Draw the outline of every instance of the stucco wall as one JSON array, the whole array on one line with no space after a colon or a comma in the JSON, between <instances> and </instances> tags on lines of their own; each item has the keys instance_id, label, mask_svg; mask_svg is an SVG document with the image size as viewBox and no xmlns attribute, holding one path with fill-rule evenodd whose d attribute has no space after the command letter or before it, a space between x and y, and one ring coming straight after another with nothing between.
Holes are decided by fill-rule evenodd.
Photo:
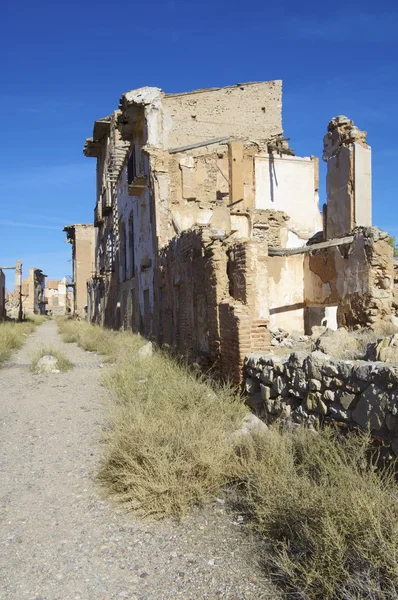
<instances>
[{"instance_id":1,"label":"stucco wall","mask_svg":"<svg viewBox=\"0 0 398 600\"><path fill-rule=\"evenodd\" d=\"M290 332L296 330L302 333L304 332L304 259L302 254L285 257L269 257L268 262L269 286L269 309L270 329L273 330L279 327Z\"/></svg>"},{"instance_id":2,"label":"stucco wall","mask_svg":"<svg viewBox=\"0 0 398 600\"><path fill-rule=\"evenodd\" d=\"M318 194L316 188L318 162L308 157L303 158L292 156L263 155L255 157L255 209L270 209L284 211L290 218L288 226L294 232L303 239L308 239L323 228L322 218L318 204Z\"/></svg>"},{"instance_id":3,"label":"stucco wall","mask_svg":"<svg viewBox=\"0 0 398 600\"><path fill-rule=\"evenodd\" d=\"M278 80L265 82L248 83L219 89L206 89L193 92L173 95L166 95L163 99L163 114L165 146L171 148L222 136L245 137L253 139L267 139L272 136L282 133L282 82Z\"/></svg>"}]
</instances>

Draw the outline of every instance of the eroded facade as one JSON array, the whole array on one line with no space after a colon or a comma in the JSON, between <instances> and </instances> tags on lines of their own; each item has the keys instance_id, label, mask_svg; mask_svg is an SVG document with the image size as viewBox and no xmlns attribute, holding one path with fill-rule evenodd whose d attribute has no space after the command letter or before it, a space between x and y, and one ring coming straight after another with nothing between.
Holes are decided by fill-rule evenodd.
<instances>
[{"instance_id":1,"label":"eroded facade","mask_svg":"<svg viewBox=\"0 0 398 600\"><path fill-rule=\"evenodd\" d=\"M384 234L371 227L371 151L365 136L347 117L336 117L329 124L324 141L324 159L327 163L327 204L321 213L318 199L319 177L317 157L297 157L284 137L281 118L282 94L281 81L270 81L181 94L166 94L157 88L143 88L123 94L117 111L95 122L92 137L85 141L84 154L97 160L97 197L94 215L95 234L93 275L88 280L88 315L91 320L107 326L128 328L175 348L199 363L217 365L222 373L238 380L246 353L265 349L269 343L270 330L277 327L304 332L325 321L331 326L374 325L390 317L393 299L392 251Z\"/></svg>"}]
</instances>

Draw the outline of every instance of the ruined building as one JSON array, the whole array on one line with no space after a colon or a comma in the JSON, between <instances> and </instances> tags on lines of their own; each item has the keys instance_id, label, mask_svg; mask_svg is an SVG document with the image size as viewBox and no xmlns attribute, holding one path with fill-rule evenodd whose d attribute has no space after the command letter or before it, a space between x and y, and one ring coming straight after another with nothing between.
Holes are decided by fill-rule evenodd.
<instances>
[{"instance_id":1,"label":"ruined building","mask_svg":"<svg viewBox=\"0 0 398 600\"><path fill-rule=\"evenodd\" d=\"M268 347L271 329L278 327L303 332L322 322L330 326L375 324L390 317L393 297L392 251L384 234L371 227L371 151L362 132L345 116L331 120L324 141L324 159L327 163L327 203L321 215L318 205L318 160L315 156L297 157L284 138L281 115L283 86L278 80L176 94L166 94L157 88L143 88L123 94L117 111L95 122L92 138L86 139L84 154L97 160L97 198L94 213L95 241L91 276L91 248L83 253L88 263L81 284L74 267L75 301L87 305L88 316L94 322L117 328L128 328L172 346L200 363L217 365L222 373L238 379L245 354ZM75 225L65 228L73 246L74 264L78 255L76 229L89 226ZM93 242L94 233L87 229L86 234ZM87 280L88 298L83 295Z\"/></svg>"},{"instance_id":2,"label":"ruined building","mask_svg":"<svg viewBox=\"0 0 398 600\"><path fill-rule=\"evenodd\" d=\"M28 275L26 278L22 280L22 301L23 315L40 314L45 314L46 307L45 290L45 280L47 276L39 268L30 268ZM18 297L15 301L19 302ZM15 293L18 294L17 290Z\"/></svg>"},{"instance_id":3,"label":"ruined building","mask_svg":"<svg viewBox=\"0 0 398 600\"><path fill-rule=\"evenodd\" d=\"M63 227L67 235L67 240L72 246L72 274L73 279L71 283L67 284L69 288L72 288L73 304L73 312L76 316L85 317L87 314L87 283L94 274L94 262L95 230L94 225L88 224L76 224Z\"/></svg>"},{"instance_id":4,"label":"ruined building","mask_svg":"<svg viewBox=\"0 0 398 600\"><path fill-rule=\"evenodd\" d=\"M46 312L54 316L58 316L65 315L72 312L73 306L72 302L73 300L73 293L68 286L67 278L66 277L60 280L47 280L45 289L46 307Z\"/></svg>"}]
</instances>

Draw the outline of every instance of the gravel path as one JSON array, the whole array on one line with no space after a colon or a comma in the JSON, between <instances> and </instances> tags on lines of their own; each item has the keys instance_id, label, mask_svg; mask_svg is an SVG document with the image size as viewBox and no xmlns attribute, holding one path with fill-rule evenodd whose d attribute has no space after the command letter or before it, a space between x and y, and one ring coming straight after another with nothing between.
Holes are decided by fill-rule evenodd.
<instances>
[{"instance_id":1,"label":"gravel path","mask_svg":"<svg viewBox=\"0 0 398 600\"><path fill-rule=\"evenodd\" d=\"M256 564L255 548L243 530L240 519L227 513L223 504L217 500L204 510L194 510L181 525L169 520L158 522L141 520L104 496L95 479L98 461L101 453L101 435L107 412L106 392L100 385L101 357L84 351L73 344L63 344L54 321L47 321L28 338L25 345L0 371L0 600L77 600L146 599L165 600L176 598L197 600L210 598L245 599L278 598L267 582L261 579L261 572ZM74 364L74 369L67 373L34 375L28 371L33 352L44 346L58 347Z\"/></svg>"}]
</instances>

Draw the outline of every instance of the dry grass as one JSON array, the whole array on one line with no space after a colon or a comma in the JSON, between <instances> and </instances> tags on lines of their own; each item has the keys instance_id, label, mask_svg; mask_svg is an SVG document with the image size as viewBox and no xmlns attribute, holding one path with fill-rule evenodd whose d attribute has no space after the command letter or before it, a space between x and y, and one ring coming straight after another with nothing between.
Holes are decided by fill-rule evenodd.
<instances>
[{"instance_id":1,"label":"dry grass","mask_svg":"<svg viewBox=\"0 0 398 600\"><path fill-rule=\"evenodd\" d=\"M73 364L63 353L56 349L49 347L44 347L37 352L32 359L30 366L30 370L35 373L42 371L38 365L40 359L44 356L51 356L55 358L57 362L55 368L62 372L70 371L74 366Z\"/></svg>"},{"instance_id":2,"label":"dry grass","mask_svg":"<svg viewBox=\"0 0 398 600\"><path fill-rule=\"evenodd\" d=\"M68 318L57 318L58 327L64 342L71 343L75 342L85 350L102 354L111 362L116 362L120 363L127 359L136 352L146 342L139 336L133 335L129 332L117 332L97 326L91 324L86 321L78 321Z\"/></svg>"},{"instance_id":3,"label":"dry grass","mask_svg":"<svg viewBox=\"0 0 398 600\"><path fill-rule=\"evenodd\" d=\"M396 483L392 469L383 473L377 472L370 463L368 454L370 442L367 436L353 434L341 439L333 430L324 430L318 435L302 429L294 433L272 430L265 436L255 436L245 440L245 447L241 448L240 496L249 518L260 537L269 542L271 558L267 557L266 568L273 579L289 592L289 597L313 600L349 600L369 598L376 600L392 600L398 597L398 499Z\"/></svg>"},{"instance_id":4,"label":"dry grass","mask_svg":"<svg viewBox=\"0 0 398 600\"><path fill-rule=\"evenodd\" d=\"M105 382L114 395L115 406L106 436L106 451L101 465L100 480L117 497L145 515L181 517L192 504L203 503L223 487L234 491L240 508L256 531L256 538L264 541L263 562L269 574L282 588L288 597L306 600L392 600L398 597L398 516L397 489L392 470L381 473L374 468L369 460L370 441L367 436L354 434L342 438L329 429L316 434L303 429L291 433L273 428L262 434L243 437L239 449L232 448L229 436L239 425L246 410L237 394L230 389L218 387L196 377L183 366L158 351L150 360L140 360L135 353L143 339L132 335L108 332L84 323L69 322L64 330L70 338L97 351L107 350L116 364L105 376Z\"/></svg>"},{"instance_id":5,"label":"dry grass","mask_svg":"<svg viewBox=\"0 0 398 600\"><path fill-rule=\"evenodd\" d=\"M335 331L328 330L317 339L313 345L313 349L317 349L321 350L333 358L341 360L361 360L366 358L367 351L370 344L374 344L378 340L397 332L397 329L392 325L386 325L385 327L376 329L364 328L354 331L350 331L343 329L339 329Z\"/></svg>"},{"instance_id":6,"label":"dry grass","mask_svg":"<svg viewBox=\"0 0 398 600\"><path fill-rule=\"evenodd\" d=\"M33 332L36 326L40 321L35 318L20 323L13 321L0 322L0 365L11 356L12 352L22 347L28 335Z\"/></svg>"}]
</instances>

